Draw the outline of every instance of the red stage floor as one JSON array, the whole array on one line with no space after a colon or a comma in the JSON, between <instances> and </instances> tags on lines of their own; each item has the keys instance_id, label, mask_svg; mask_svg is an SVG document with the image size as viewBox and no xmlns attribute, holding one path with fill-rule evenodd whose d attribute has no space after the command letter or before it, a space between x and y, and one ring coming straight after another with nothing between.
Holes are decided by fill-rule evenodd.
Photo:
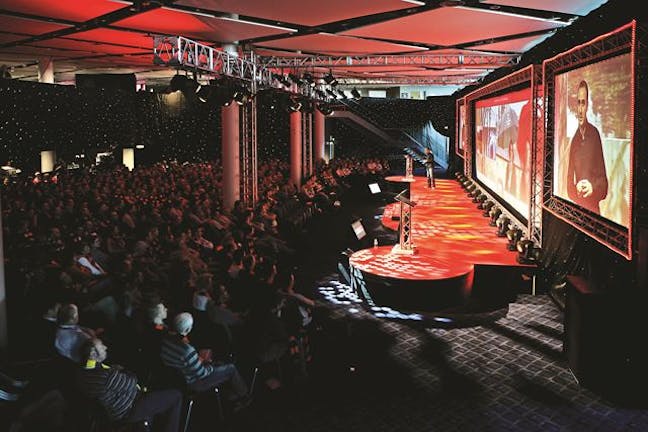
<instances>
[{"instance_id":1,"label":"red stage floor","mask_svg":"<svg viewBox=\"0 0 648 432\"><path fill-rule=\"evenodd\" d=\"M428 189L426 179L418 176L417 181L410 184L411 192L411 199L418 203L412 213L412 238L418 254L412 256L391 254L391 245L357 251L350 256L350 264L361 271L382 277L409 280L433 280L446 279L466 275L472 272L475 264L482 264L508 266L521 266L516 261L516 252L508 251L506 238L496 237L496 227L489 226L489 221L469 198L458 182L444 179L436 180L436 189ZM394 230L398 230L398 221L392 220L392 216L400 215L399 203L393 203L385 207L382 219L383 225Z\"/></svg>"}]
</instances>

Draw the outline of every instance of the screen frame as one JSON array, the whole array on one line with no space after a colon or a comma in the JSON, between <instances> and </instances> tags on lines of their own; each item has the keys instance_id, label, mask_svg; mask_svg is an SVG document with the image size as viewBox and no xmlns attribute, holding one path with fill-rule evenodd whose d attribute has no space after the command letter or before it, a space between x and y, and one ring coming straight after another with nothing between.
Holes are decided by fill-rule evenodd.
<instances>
[{"instance_id":1,"label":"screen frame","mask_svg":"<svg viewBox=\"0 0 648 432\"><path fill-rule=\"evenodd\" d=\"M464 146L461 152L459 147L461 140L460 131L461 125L460 120L460 116L461 108L466 106L465 103L465 98L458 98L456 101L456 119L455 142L455 152L459 157L464 158L467 145L466 137L464 137ZM464 115L463 122L466 123L467 119L467 112L464 108ZM467 125L463 130L467 131Z\"/></svg>"},{"instance_id":2,"label":"screen frame","mask_svg":"<svg viewBox=\"0 0 648 432\"><path fill-rule=\"evenodd\" d=\"M479 183L480 187L488 191L491 196L495 199L504 213L520 225L526 227L527 237L532 237L540 243L541 238L536 238L535 232L534 225L542 223L538 219L534 208L536 204L534 187L535 181L534 175L535 169L534 162L530 163L529 190L529 204L526 216L516 210L501 196L491 190L478 179L476 173L475 131L476 127L475 121L476 103L481 100L487 99L526 88L530 87L530 103L535 107L535 98L538 88L542 86L542 77L539 71L539 65L532 64L482 87L465 96L467 131L464 163L466 174ZM535 119L530 122L531 132L531 152L533 157L537 150L537 127Z\"/></svg>"},{"instance_id":3,"label":"screen frame","mask_svg":"<svg viewBox=\"0 0 648 432\"><path fill-rule=\"evenodd\" d=\"M546 130L545 128L544 155L543 208L555 216L629 260L632 260L634 205L634 178L635 160L634 151L636 132L635 109L637 97L636 74L636 52L637 48L636 21L633 20L626 25L543 61L543 72L545 84ZM630 130L629 193L629 215L627 228L554 194L554 177L555 141L554 137L555 113L555 82L556 76L626 54L630 54L631 70Z\"/></svg>"}]
</instances>

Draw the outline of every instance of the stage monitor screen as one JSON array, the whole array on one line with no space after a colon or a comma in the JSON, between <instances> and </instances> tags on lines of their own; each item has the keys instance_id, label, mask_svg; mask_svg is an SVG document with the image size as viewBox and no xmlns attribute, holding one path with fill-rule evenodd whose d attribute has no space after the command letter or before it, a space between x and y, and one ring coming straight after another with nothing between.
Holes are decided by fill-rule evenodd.
<instances>
[{"instance_id":1,"label":"stage monitor screen","mask_svg":"<svg viewBox=\"0 0 648 432\"><path fill-rule=\"evenodd\" d=\"M369 184L369 188L372 194L377 194L381 192L380 185L379 187L378 183L371 183L373 184Z\"/></svg>"},{"instance_id":2,"label":"stage monitor screen","mask_svg":"<svg viewBox=\"0 0 648 432\"><path fill-rule=\"evenodd\" d=\"M366 236L366 232L360 220L359 220L352 223L351 226L358 240L360 240Z\"/></svg>"},{"instance_id":3,"label":"stage monitor screen","mask_svg":"<svg viewBox=\"0 0 648 432\"><path fill-rule=\"evenodd\" d=\"M531 89L528 88L485 99L475 102L475 162L477 179L493 192L503 199L524 218L528 216L530 196L530 161L532 125L531 120Z\"/></svg>"},{"instance_id":4,"label":"stage monitor screen","mask_svg":"<svg viewBox=\"0 0 648 432\"><path fill-rule=\"evenodd\" d=\"M630 184L632 132L632 57L628 53L555 75L554 80L554 125L553 195L568 201L628 229L630 222Z\"/></svg>"}]
</instances>

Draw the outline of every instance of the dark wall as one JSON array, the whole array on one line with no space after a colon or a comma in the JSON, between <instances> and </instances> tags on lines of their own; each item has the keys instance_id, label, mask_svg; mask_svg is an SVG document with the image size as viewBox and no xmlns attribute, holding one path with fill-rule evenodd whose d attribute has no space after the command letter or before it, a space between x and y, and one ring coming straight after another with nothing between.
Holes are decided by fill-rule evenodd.
<instances>
[{"instance_id":1,"label":"dark wall","mask_svg":"<svg viewBox=\"0 0 648 432\"><path fill-rule=\"evenodd\" d=\"M220 152L220 111L216 107L200 103L194 98L186 98L181 94L158 94L96 89L87 89L82 92L73 87L12 80L0 80L0 116L2 123L0 130L0 163L10 162L27 172L40 170L40 150L55 149L58 158L66 161L79 160L75 155L86 154L90 160L97 152L144 144L144 150L138 152L138 162L172 159L180 161L190 161L212 159Z\"/></svg>"}]
</instances>

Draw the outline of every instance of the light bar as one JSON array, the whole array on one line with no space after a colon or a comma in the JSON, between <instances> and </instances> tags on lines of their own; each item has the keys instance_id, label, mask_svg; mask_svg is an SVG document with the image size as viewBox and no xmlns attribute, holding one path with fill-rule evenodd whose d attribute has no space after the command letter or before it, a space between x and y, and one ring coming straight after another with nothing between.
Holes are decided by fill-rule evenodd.
<instances>
[{"instance_id":1,"label":"light bar","mask_svg":"<svg viewBox=\"0 0 648 432\"><path fill-rule=\"evenodd\" d=\"M401 1L405 2L420 6L426 5L426 3L422 1L414 0L403 0Z\"/></svg>"},{"instance_id":2,"label":"light bar","mask_svg":"<svg viewBox=\"0 0 648 432\"><path fill-rule=\"evenodd\" d=\"M270 28L292 32L297 32L298 29L286 27L275 25L268 24L245 20L236 18L226 17L222 17L220 16L215 18L217 18L222 20L241 23L253 25Z\"/></svg>"}]
</instances>

